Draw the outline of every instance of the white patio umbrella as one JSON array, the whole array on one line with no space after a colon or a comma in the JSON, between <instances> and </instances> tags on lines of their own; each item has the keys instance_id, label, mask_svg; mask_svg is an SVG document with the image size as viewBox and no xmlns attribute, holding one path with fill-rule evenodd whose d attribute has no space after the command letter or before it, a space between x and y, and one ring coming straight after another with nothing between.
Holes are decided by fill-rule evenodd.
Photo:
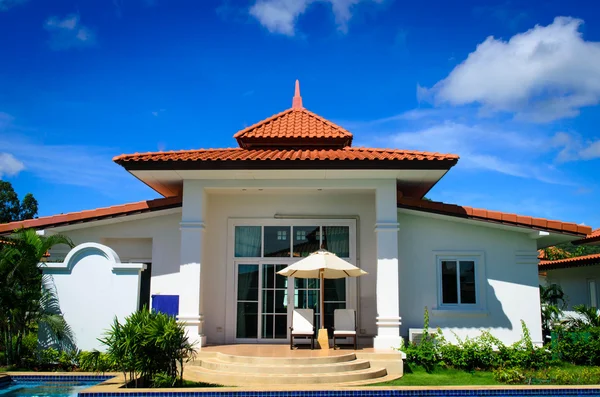
<instances>
[{"instance_id":1,"label":"white patio umbrella","mask_svg":"<svg viewBox=\"0 0 600 397\"><path fill-rule=\"evenodd\" d=\"M307 278L320 279L320 328L324 329L324 279L336 279L348 277L357 277L368 274L368 273L346 261L340 258L335 254L323 249L315 252L278 272L277 273L286 277Z\"/></svg>"}]
</instances>

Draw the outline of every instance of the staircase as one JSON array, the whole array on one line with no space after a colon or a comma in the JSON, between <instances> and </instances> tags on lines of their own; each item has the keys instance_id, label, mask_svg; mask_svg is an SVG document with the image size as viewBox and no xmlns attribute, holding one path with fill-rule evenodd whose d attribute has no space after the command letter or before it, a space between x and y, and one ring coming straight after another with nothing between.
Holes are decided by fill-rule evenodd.
<instances>
[{"instance_id":1,"label":"staircase","mask_svg":"<svg viewBox=\"0 0 600 397\"><path fill-rule=\"evenodd\" d=\"M312 384L325 385L360 385L385 381L397 378L401 375L389 375L385 367L372 367L368 360L357 358L355 353L332 356L310 357L270 357L240 356L221 353L217 353L210 355L204 355L187 365L184 372L185 378L190 380L228 386L287 385L308 385Z\"/></svg>"}]
</instances>

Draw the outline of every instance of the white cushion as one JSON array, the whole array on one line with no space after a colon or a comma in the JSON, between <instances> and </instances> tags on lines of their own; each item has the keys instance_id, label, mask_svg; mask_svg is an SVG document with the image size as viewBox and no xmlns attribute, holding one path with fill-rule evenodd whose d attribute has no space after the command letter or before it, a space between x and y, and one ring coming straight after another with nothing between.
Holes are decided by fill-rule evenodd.
<instances>
[{"instance_id":1,"label":"white cushion","mask_svg":"<svg viewBox=\"0 0 600 397\"><path fill-rule=\"evenodd\" d=\"M356 333L356 331L334 331L334 335L355 335Z\"/></svg>"},{"instance_id":2,"label":"white cushion","mask_svg":"<svg viewBox=\"0 0 600 397\"><path fill-rule=\"evenodd\" d=\"M311 331L300 331L294 330L290 333L293 335L301 336L312 335L314 334L314 331L310 330Z\"/></svg>"},{"instance_id":3,"label":"white cushion","mask_svg":"<svg viewBox=\"0 0 600 397\"><path fill-rule=\"evenodd\" d=\"M356 332L356 327L355 321L356 319L355 310L351 309L334 309L334 326L335 332L347 333Z\"/></svg>"},{"instance_id":4,"label":"white cushion","mask_svg":"<svg viewBox=\"0 0 600 397\"><path fill-rule=\"evenodd\" d=\"M292 335L301 334L312 334L314 331L314 326L313 322L314 318L314 313L313 309L295 309L293 313L292 324Z\"/></svg>"}]
</instances>

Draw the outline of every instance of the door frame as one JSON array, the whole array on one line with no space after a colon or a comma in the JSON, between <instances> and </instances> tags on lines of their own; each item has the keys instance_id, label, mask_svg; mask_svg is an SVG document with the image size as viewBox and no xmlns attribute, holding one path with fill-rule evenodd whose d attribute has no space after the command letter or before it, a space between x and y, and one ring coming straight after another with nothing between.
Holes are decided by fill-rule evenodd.
<instances>
[{"instance_id":1,"label":"door frame","mask_svg":"<svg viewBox=\"0 0 600 397\"><path fill-rule=\"evenodd\" d=\"M235 299L236 321L234 333L237 329L237 304L238 276L237 265L257 265L259 269L258 304L258 311L257 338L239 338L235 337L235 343L266 343L270 344L289 343L290 337L289 332L286 333L286 338L261 338L262 332L263 284L263 265L283 265L287 266L293 262L293 258L283 258L285 261L277 260L282 258L261 258L257 261L234 260L235 276ZM291 317L293 313L294 299L294 278L289 277L287 285L287 296L286 331L291 325Z\"/></svg>"},{"instance_id":2,"label":"door frame","mask_svg":"<svg viewBox=\"0 0 600 397\"><path fill-rule=\"evenodd\" d=\"M297 219L249 218L228 218L226 284L225 343L289 343L289 332L287 339L236 339L237 319L237 264L258 264L262 275L261 263L282 264L291 264L301 259L292 257L280 257L238 258L234 257L235 235L235 226L349 226L349 258L345 258L351 263L360 267L356 259L356 248L359 243L356 231L357 229L356 219L329 219L325 218ZM346 308L358 310L357 278L347 278L346 283ZM288 329L291 324L293 305L294 282L292 277L288 283ZM260 305L262 297L258 296ZM289 289L292 288L291 295ZM262 321L258 321L261 326Z\"/></svg>"}]
</instances>

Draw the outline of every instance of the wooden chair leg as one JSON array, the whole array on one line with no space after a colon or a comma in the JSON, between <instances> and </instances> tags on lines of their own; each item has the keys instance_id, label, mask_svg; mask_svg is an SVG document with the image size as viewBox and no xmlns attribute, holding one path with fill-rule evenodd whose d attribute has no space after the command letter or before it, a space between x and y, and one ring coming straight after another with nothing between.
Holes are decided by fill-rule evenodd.
<instances>
[{"instance_id":1,"label":"wooden chair leg","mask_svg":"<svg viewBox=\"0 0 600 397\"><path fill-rule=\"evenodd\" d=\"M293 350L293 335L290 335L290 350Z\"/></svg>"},{"instance_id":2,"label":"wooden chair leg","mask_svg":"<svg viewBox=\"0 0 600 397\"><path fill-rule=\"evenodd\" d=\"M354 334L354 350L357 350L357 336L358 335Z\"/></svg>"}]
</instances>

